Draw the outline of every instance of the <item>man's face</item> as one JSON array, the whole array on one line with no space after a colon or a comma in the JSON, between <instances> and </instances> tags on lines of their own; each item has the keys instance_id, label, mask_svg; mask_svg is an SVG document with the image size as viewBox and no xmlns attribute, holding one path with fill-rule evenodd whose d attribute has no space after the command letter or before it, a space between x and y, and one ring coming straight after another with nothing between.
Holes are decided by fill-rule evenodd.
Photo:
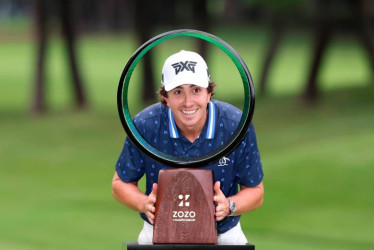
<instances>
[{"instance_id":1,"label":"man's face","mask_svg":"<svg viewBox=\"0 0 374 250\"><path fill-rule=\"evenodd\" d=\"M202 129L205 123L207 115L207 106L209 102L211 97L211 93L208 93L207 89L195 85L187 84L179 86L168 92L168 96L165 100L173 113L176 124L183 132L190 131L188 130Z\"/></svg>"}]
</instances>

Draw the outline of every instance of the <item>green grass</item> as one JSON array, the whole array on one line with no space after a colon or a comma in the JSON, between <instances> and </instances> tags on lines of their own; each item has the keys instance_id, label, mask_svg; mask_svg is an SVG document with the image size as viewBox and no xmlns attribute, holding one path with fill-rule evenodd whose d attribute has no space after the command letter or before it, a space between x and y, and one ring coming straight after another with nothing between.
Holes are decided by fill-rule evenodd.
<instances>
[{"instance_id":1,"label":"green grass","mask_svg":"<svg viewBox=\"0 0 374 250\"><path fill-rule=\"evenodd\" d=\"M368 100L373 96L374 87L341 91L325 94L320 105L312 109L296 107L289 101L283 99L278 103L269 100L270 104L266 103L263 111L260 103L256 114L257 132L261 138L259 142L262 150L262 157L266 175L265 180L267 196L263 208L248 216L255 225L257 229L265 232L266 237L261 235L262 240L282 237L290 239L284 247L300 248L299 244L304 244L314 249L334 248L339 249L370 249L373 245L372 238L374 217L370 211L374 206L374 200L370 194L374 186L372 182L374 172L371 168L374 162L374 158L371 153L374 140L373 124L374 126L373 102ZM278 118L264 116L269 107L275 112L283 116Z\"/></svg>"},{"instance_id":2,"label":"green grass","mask_svg":"<svg viewBox=\"0 0 374 250\"><path fill-rule=\"evenodd\" d=\"M111 196L111 181L114 171L114 165L122 147L125 136L118 117L116 107L116 94L119 77L127 60L136 47L131 35L101 36L84 36L79 43L79 54L90 103L89 110L76 111L72 108L69 84L69 72L66 68L62 42L54 37L51 42L48 60L48 83L50 111L45 116L32 116L28 113L32 95L34 60L33 44L27 39L0 38L1 59L0 110L1 123L0 138L0 249L120 249L123 241L136 241L142 223L137 214L116 202ZM310 42L306 33L292 33L286 38L270 76L270 96L257 98L254 120L265 174L265 203L260 209L243 216L241 224L248 238L259 249L374 249L374 200L373 196L374 162L373 146L374 140L374 86L365 57L358 45L349 40L338 39L330 49L320 81L324 91L318 104L311 107L304 107L295 93L299 92L306 75L305 70L308 64ZM214 32L232 45L242 56L248 65L257 83L267 34L261 30L233 29ZM217 98L224 99L240 106L240 85L235 70L217 50L208 60L212 66L212 74L220 84L217 89ZM159 68L170 50L178 50L182 45L171 42L154 51L156 64ZM138 102L139 74L135 70L131 91L131 104L135 111L145 105ZM192 46L189 40L179 42L185 46ZM228 82L239 86L224 85Z\"/></svg>"}]
</instances>

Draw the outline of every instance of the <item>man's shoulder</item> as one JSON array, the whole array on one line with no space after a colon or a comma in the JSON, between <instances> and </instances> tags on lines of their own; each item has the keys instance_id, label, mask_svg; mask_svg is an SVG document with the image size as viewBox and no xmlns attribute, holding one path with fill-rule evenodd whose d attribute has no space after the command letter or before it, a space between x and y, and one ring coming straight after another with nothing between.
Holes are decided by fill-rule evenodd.
<instances>
[{"instance_id":1,"label":"man's shoulder","mask_svg":"<svg viewBox=\"0 0 374 250\"><path fill-rule=\"evenodd\" d=\"M136 122L141 120L156 119L164 114L166 107L164 106L160 103L156 103L147 107L137 114L134 119L135 121Z\"/></svg>"},{"instance_id":2,"label":"man's shoulder","mask_svg":"<svg viewBox=\"0 0 374 250\"><path fill-rule=\"evenodd\" d=\"M216 108L217 113L219 118L221 119L225 119L237 122L241 121L240 120L242 115L242 111L236 107L228 103L216 100L213 101L213 102Z\"/></svg>"},{"instance_id":3,"label":"man's shoulder","mask_svg":"<svg viewBox=\"0 0 374 250\"><path fill-rule=\"evenodd\" d=\"M162 122L166 116L167 112L166 113L167 108L163 105L161 103L157 103L152 105L151 105L144 109L140 112L134 117L134 123L138 129L142 128L146 130L148 130L151 128L153 128L161 126L164 122Z\"/></svg>"}]
</instances>

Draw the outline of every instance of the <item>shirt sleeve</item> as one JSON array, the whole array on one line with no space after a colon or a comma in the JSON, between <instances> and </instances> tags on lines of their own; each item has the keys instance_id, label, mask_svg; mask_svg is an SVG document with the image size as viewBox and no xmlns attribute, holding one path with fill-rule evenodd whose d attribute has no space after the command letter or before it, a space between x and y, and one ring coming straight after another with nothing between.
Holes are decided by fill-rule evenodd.
<instances>
[{"instance_id":1,"label":"shirt sleeve","mask_svg":"<svg viewBox=\"0 0 374 250\"><path fill-rule=\"evenodd\" d=\"M256 186L261 183L263 178L263 174L262 165L258 148L257 143L255 131L252 122L246 136L238 147L237 157L237 163L238 161L237 168L235 178L236 178L236 182L243 186L250 187Z\"/></svg>"},{"instance_id":2,"label":"shirt sleeve","mask_svg":"<svg viewBox=\"0 0 374 250\"><path fill-rule=\"evenodd\" d=\"M123 149L118 160L116 164L116 171L118 175L123 181L127 183L137 181L143 176L145 172L144 161L142 155L136 147L129 138L127 138L124 145Z\"/></svg>"}]
</instances>

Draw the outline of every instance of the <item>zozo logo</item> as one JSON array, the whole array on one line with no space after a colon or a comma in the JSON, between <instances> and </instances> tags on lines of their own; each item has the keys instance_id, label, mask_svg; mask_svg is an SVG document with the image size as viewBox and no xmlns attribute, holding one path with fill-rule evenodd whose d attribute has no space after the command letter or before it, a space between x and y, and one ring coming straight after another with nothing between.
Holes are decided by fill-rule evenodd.
<instances>
[{"instance_id":1,"label":"zozo logo","mask_svg":"<svg viewBox=\"0 0 374 250\"><path fill-rule=\"evenodd\" d=\"M173 221L195 221L196 213L195 211L173 211ZM178 197L179 202L178 205L180 207L188 207L190 206L190 202L189 201L190 195L188 194L184 194L186 195L179 194Z\"/></svg>"}]
</instances>

